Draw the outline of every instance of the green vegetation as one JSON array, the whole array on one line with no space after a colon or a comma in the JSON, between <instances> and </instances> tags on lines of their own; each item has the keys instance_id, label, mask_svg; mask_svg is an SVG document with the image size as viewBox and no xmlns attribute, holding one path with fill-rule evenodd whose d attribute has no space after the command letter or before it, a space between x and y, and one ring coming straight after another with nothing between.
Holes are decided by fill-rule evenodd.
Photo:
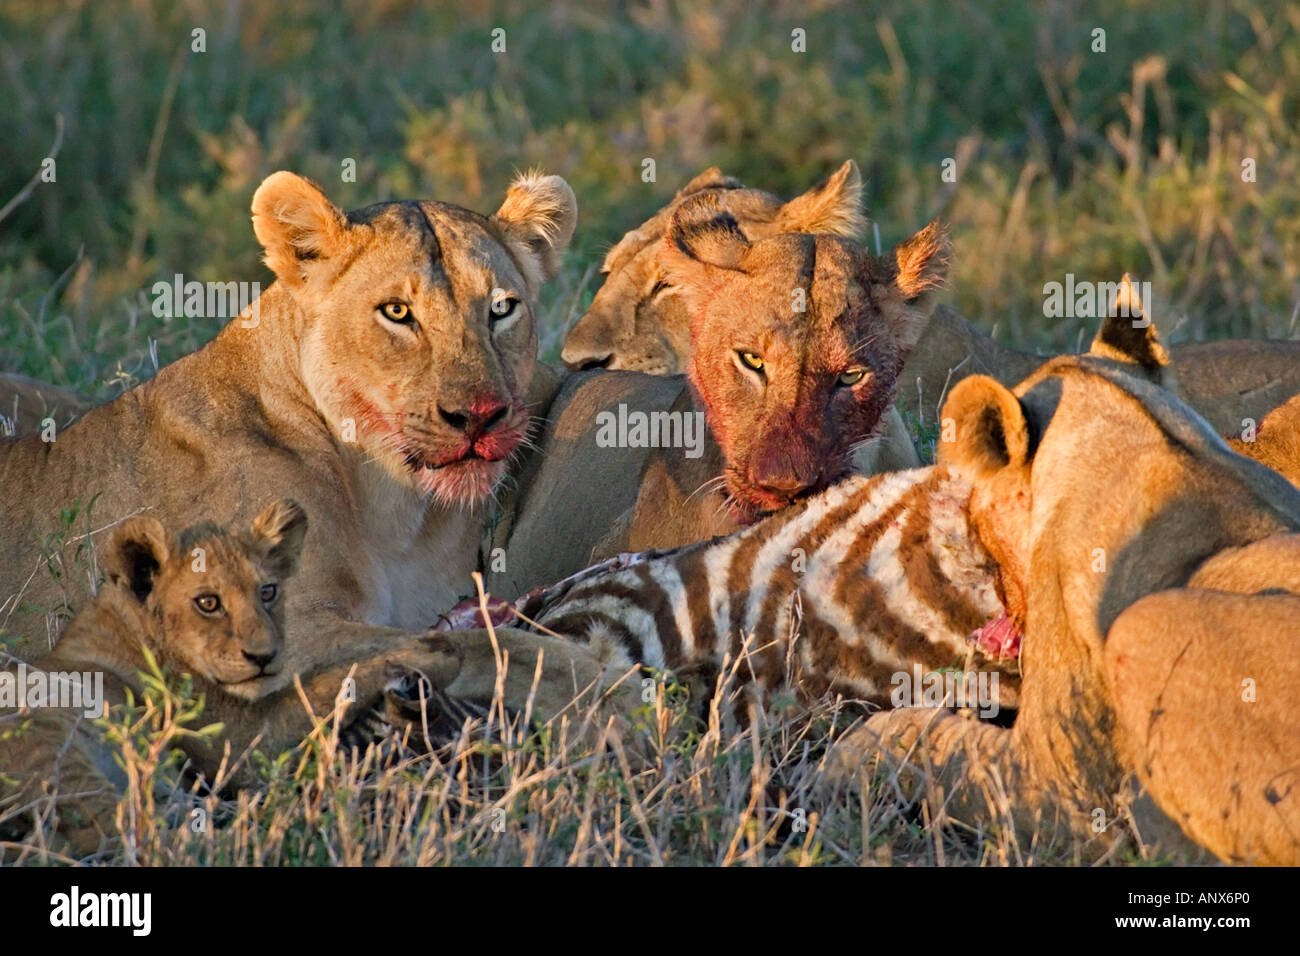
<instances>
[{"instance_id":1,"label":"green vegetation","mask_svg":"<svg viewBox=\"0 0 1300 956\"><path fill-rule=\"evenodd\" d=\"M148 292L156 280L270 281L249 224L249 201L262 176L282 167L312 177L348 209L386 198L432 197L491 212L516 169L539 166L568 178L580 199L580 226L568 264L543 298L543 353L549 358L594 293L601 253L711 163L749 184L792 196L852 156L865 171L869 211L886 246L939 215L950 225L956 249L948 301L1008 344L1054 350L1078 346L1088 320L1043 318L1043 285L1067 276L1114 282L1125 270L1154 283L1156 320L1168 340L1293 334L1300 297L1300 5L1267 0L1103 1L1086 5L938 0L585 3L368 1L259 4L8 0L0 10L1 204L21 195L62 129L54 182L41 182L0 221L0 365L104 400L213 337L218 320L154 317ZM681 708L662 695L652 715L663 742L654 774L634 774L616 744L565 757L541 734L506 752L474 732L436 754L408 753L388 763L346 752L328 721L294 754L250 759L264 785L221 796L198 791L161 752L198 715L184 691L156 681L140 708L106 731L133 783L118 812L129 839L108 843L97 860L134 863L1008 863L1077 861L1078 849L1018 845L1006 830L973 833L925 816L878 771L863 795L817 808L812 792L835 714L830 703L810 717L751 712L745 728L716 708L704 726L682 726ZM58 835L44 828L0 847L0 855L26 863L67 860ZM197 806L214 825L197 832L187 824ZM74 510L59 542L76 545ZM793 30L806 30L806 52L792 51ZM494 29L505 29L505 52L492 52ZM656 182L642 181L643 160L654 159ZM944 160L955 159L956 182L943 179ZM1105 52L1093 52L1095 29L1105 30Z\"/></svg>"},{"instance_id":2,"label":"green vegetation","mask_svg":"<svg viewBox=\"0 0 1300 956\"><path fill-rule=\"evenodd\" d=\"M887 245L939 214L952 226L956 245L950 302L1010 344L1073 348L1082 323L1042 317L1042 286L1069 273L1108 282L1127 270L1155 284L1158 323L1173 339L1291 334L1300 286L1300 22L1300 6L1253 0L1157 3L1104 0L1079 13L1069 4L945 2L694 3L528 4L517 0L425 5L397 0L335 4L103 3L12 0L0 13L7 135L0 142L0 198L16 195L48 154L60 112L66 123L55 183L42 183L3 223L0 248L0 366L103 397L152 372L151 339L164 363L212 337L215 320L155 318L147 302L151 283L179 272L204 281L269 281L247 220L250 195L264 174L285 167L315 178L345 208L393 197L436 197L490 212L515 169L538 165L568 177L580 198L581 220L573 256L546 298L544 348L550 356L594 289L599 254L701 168L713 163L755 185L791 195L853 156L868 178L869 209ZM807 53L791 52L793 29L805 29ZM643 159L655 159L657 183L641 182ZM941 179L944 158L956 159L957 183ZM492 53L492 29L505 29L505 53ZM1095 28L1105 29L1106 52L1091 52ZM190 52L194 29L203 28L206 52ZM356 182L342 181L343 160L356 160ZM1245 159L1254 159L1255 183L1241 179Z\"/></svg>"}]
</instances>

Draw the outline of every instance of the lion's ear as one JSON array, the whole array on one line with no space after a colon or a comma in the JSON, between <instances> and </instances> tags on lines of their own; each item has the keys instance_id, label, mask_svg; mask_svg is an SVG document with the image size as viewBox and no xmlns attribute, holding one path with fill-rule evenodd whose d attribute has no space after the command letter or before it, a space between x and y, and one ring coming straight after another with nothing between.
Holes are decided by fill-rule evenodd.
<instances>
[{"instance_id":1,"label":"lion's ear","mask_svg":"<svg viewBox=\"0 0 1300 956\"><path fill-rule=\"evenodd\" d=\"M865 229L868 220L862 207L863 182L857 165L851 158L826 180L785 203L778 212L774 222L784 232L815 233L829 233L849 238L857 238Z\"/></svg>"},{"instance_id":2,"label":"lion's ear","mask_svg":"<svg viewBox=\"0 0 1300 956\"><path fill-rule=\"evenodd\" d=\"M166 532L159 520L149 517L135 517L119 525L111 536L103 557L103 562L110 581L131 591L142 603L152 591L156 575L168 558L169 550Z\"/></svg>"},{"instance_id":3,"label":"lion's ear","mask_svg":"<svg viewBox=\"0 0 1300 956\"><path fill-rule=\"evenodd\" d=\"M952 466L970 481L1007 467L1020 467L1026 464L1029 454L1029 431L1023 408L1014 394L991 377L976 374L963 379L954 386L943 407L941 437L938 450L941 462Z\"/></svg>"},{"instance_id":4,"label":"lion's ear","mask_svg":"<svg viewBox=\"0 0 1300 956\"><path fill-rule=\"evenodd\" d=\"M250 530L254 542L262 549L271 567L283 578L293 575L297 569L308 525L307 515L302 507L293 499L284 498L273 502L254 518Z\"/></svg>"},{"instance_id":5,"label":"lion's ear","mask_svg":"<svg viewBox=\"0 0 1300 956\"><path fill-rule=\"evenodd\" d=\"M1169 388L1172 381L1172 368L1167 350L1160 341L1154 324L1146 313L1135 284L1126 272L1121 281L1116 298L1091 345L1089 354L1140 367L1144 377Z\"/></svg>"},{"instance_id":6,"label":"lion's ear","mask_svg":"<svg viewBox=\"0 0 1300 956\"><path fill-rule=\"evenodd\" d=\"M527 278L534 289L555 276L576 228L578 212L576 196L567 182L559 176L530 171L517 176L493 220L503 231L507 240L517 244L528 260L535 264L535 270Z\"/></svg>"},{"instance_id":7,"label":"lion's ear","mask_svg":"<svg viewBox=\"0 0 1300 956\"><path fill-rule=\"evenodd\" d=\"M884 318L903 356L909 354L925 331L937 301L938 293L946 278L950 255L950 245L946 231L937 218L893 249L893 263L888 263L885 272L891 276L896 291L902 302L902 309L885 310Z\"/></svg>"},{"instance_id":8,"label":"lion's ear","mask_svg":"<svg viewBox=\"0 0 1300 956\"><path fill-rule=\"evenodd\" d=\"M898 245L894 250L895 284L906 302L914 304L933 297L946 280L951 251L947 232L939 220L935 219L920 231Z\"/></svg>"},{"instance_id":9,"label":"lion's ear","mask_svg":"<svg viewBox=\"0 0 1300 956\"><path fill-rule=\"evenodd\" d=\"M716 194L705 194L688 199L675 209L665 234L663 260L666 267L692 275L698 273L701 267L736 269L751 245L732 215L724 210Z\"/></svg>"},{"instance_id":10,"label":"lion's ear","mask_svg":"<svg viewBox=\"0 0 1300 956\"><path fill-rule=\"evenodd\" d=\"M675 210L664 237L659 260L666 278L681 294L689 308L711 284L711 271L738 269L743 258L750 248L750 243L731 214L723 210L715 194L707 193L688 199Z\"/></svg>"},{"instance_id":11,"label":"lion's ear","mask_svg":"<svg viewBox=\"0 0 1300 956\"><path fill-rule=\"evenodd\" d=\"M254 232L265 251L265 261L276 276L295 287L305 282L307 268L312 261L330 258L341 250L345 242L348 225L345 214L312 182L291 172L279 171L267 177L253 194L252 207Z\"/></svg>"},{"instance_id":12,"label":"lion's ear","mask_svg":"<svg viewBox=\"0 0 1300 956\"><path fill-rule=\"evenodd\" d=\"M679 190L673 200L677 201L708 189L720 188L733 189L742 187L740 181L733 177L727 176L716 166L712 166L694 177Z\"/></svg>"}]
</instances>

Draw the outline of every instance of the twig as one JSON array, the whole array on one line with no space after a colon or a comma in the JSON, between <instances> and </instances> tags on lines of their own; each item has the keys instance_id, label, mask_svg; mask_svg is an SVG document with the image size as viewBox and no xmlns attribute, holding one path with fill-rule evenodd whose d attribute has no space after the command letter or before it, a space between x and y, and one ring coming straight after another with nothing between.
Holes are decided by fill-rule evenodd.
<instances>
[{"instance_id":1,"label":"twig","mask_svg":"<svg viewBox=\"0 0 1300 956\"><path fill-rule=\"evenodd\" d=\"M4 220L14 209L28 198L40 182L43 169L37 171L21 190L0 210L0 223ZM54 141L50 149L47 153L45 159L53 159L57 157L62 143L64 131L64 121L63 114L59 113L55 115L56 128Z\"/></svg>"}]
</instances>

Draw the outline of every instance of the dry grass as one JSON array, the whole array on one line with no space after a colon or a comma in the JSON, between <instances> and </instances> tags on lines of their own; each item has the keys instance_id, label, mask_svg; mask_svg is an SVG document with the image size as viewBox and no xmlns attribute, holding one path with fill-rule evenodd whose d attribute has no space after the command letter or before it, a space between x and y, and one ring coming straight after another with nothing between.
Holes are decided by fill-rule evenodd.
<instances>
[{"instance_id":1,"label":"dry grass","mask_svg":"<svg viewBox=\"0 0 1300 956\"><path fill-rule=\"evenodd\" d=\"M1252 0L1218 0L1192 5L1108 0L1082 8L1054 0L990 10L976 0L746 3L531 4L517 0L425 5L402 0L261 4L11 0L0 13L8 134L0 139L0 202L23 194L64 118L56 184L40 184L6 212L0 237L0 365L105 400L212 338L220 319L154 317L147 292L158 278L269 282L248 224L248 203L259 179L279 167L306 173L346 208L386 198L427 195L490 212L515 169L540 165L571 180L582 211L573 253L543 300L542 355L554 358L566 329L591 300L601 251L662 204L690 176L712 163L752 184L791 195L851 156L865 169L869 210L886 245L941 215L953 233L952 304L1008 344L1049 349L1077 347L1086 322L1043 318L1042 286L1067 274L1107 282L1128 271L1155 284L1155 318L1166 340L1293 333L1300 310L1300 6ZM647 713L658 743L650 766L627 759L617 740L567 754L544 732L503 751L504 728L468 726L448 747L389 760L345 750L330 720L293 754L245 758L262 782L237 794L201 793L164 754L185 701L163 689L113 744L133 783L120 804L116 839L90 861L119 863L972 864L1076 862L1078 850L1018 843L1006 829L971 833L905 797L883 765L867 762L865 790L818 804L814 788L843 711L829 701L810 714L755 707L743 727L725 706L698 723L663 691ZM26 864L70 860L48 821L4 854ZM488 52L490 29L507 28L508 55ZM791 53L791 28L807 29L808 53ZM190 31L207 29L206 53L188 53ZM1107 53L1089 51L1091 29L1107 29ZM41 816L48 807L0 807L0 815ZM656 159L657 183L640 180L643 159ZM197 834L187 824L197 807L212 824ZM340 179L342 158L356 159L356 182ZM956 183L940 175L947 157L957 160ZM719 696L752 707L733 684ZM1255 161L1255 182L1241 179L1245 158Z\"/></svg>"},{"instance_id":2,"label":"dry grass","mask_svg":"<svg viewBox=\"0 0 1300 956\"><path fill-rule=\"evenodd\" d=\"M60 831L60 815L76 826L86 823L62 801L67 795L56 771L39 797L24 804L0 796L0 833L25 834L0 845L0 859L15 866L66 863L121 865L653 865L923 865L956 866L1076 864L1095 861L1098 853L1086 844L1016 832L1005 796L986 788L982 795L996 824L973 829L946 816L947 795L917 755L907 784L874 743L858 742L864 708L837 698L808 703L789 683L763 697L742 676L752 645L724 663L711 688L682 686L667 673L650 682L654 694L635 715L612 715L595 702L576 707L562 720L530 727L506 707L499 680L496 695L450 732L438 699L426 702L420 718L381 737L344 725L343 707L311 717L314 730L293 751L232 753L215 725L205 725L191 679L155 671L144 676L144 695L94 723L106 751L126 775L111 819L100 819L99 848L74 850ZM179 747L205 743L224 756L212 781L204 780L188 763ZM1117 845L1103 862L1137 862L1150 855L1134 842ZM22 724L22 713L0 718L0 741Z\"/></svg>"},{"instance_id":3,"label":"dry grass","mask_svg":"<svg viewBox=\"0 0 1300 956\"><path fill-rule=\"evenodd\" d=\"M994 15L977 0L774 2L610 4L601 8L507 0L425 5L404 1L231 5L213 0L116 4L13 0L0 13L0 58L12 96L9 135L0 140L0 202L21 193L51 149L59 114L65 119L56 184L42 183L3 221L0 252L0 366L102 398L133 381L212 337L221 320L155 318L147 305L150 284L178 272L205 281L268 281L249 227L249 200L260 178L281 167L308 174L347 209L385 198L436 197L488 212L499 202L514 171L539 165L569 178L580 200L580 224L566 269L544 295L543 355L554 358L565 331L591 298L601 251L665 202L688 177L715 163L746 182L791 195L853 156L864 169L868 210L886 246L942 215L954 240L951 304L1009 345L1058 350L1076 346L1088 320L1045 318L1042 285L1067 275L1110 283L1126 271L1154 284L1154 317L1166 340L1293 334L1300 311L1300 120L1293 91L1300 82L1300 5L1247 0L1200 3L1013 4ZM206 29L206 52L191 53L188 38L197 27ZM807 30L807 53L791 52L791 29ZM507 30L507 53L491 53L490 32ZM1106 29L1106 52L1091 51L1096 28ZM657 182L640 178L646 158L655 159ZM340 175L345 157L356 161L355 182ZM946 158L956 162L956 182L942 177Z\"/></svg>"},{"instance_id":4,"label":"dry grass","mask_svg":"<svg viewBox=\"0 0 1300 956\"><path fill-rule=\"evenodd\" d=\"M926 800L910 799L882 762L867 757L857 784L832 792L822 787L830 739L854 723L853 713L829 701L812 710L755 704L733 674L723 677L705 720L688 715L682 688L658 682L656 699L639 715L639 731L618 730L611 723L587 746L571 746L572 724L522 732L516 721L468 719L457 736L434 749L418 744L418 727L358 749L344 745L337 714L319 716L316 729L298 749L279 755L231 754L215 789L193 778L169 747L203 723L183 684L155 682L135 711L102 722L102 730L129 782L100 851L79 857L56 830L59 781L36 804L0 808L0 829L37 818L41 825L24 837L0 845L9 864L81 863L123 865L847 865L1019 865L1081 862L1072 847L1044 847L1018 841L1009 825L976 832L945 818L942 794L926 786ZM237 790L220 784L241 769L254 771L259 782Z\"/></svg>"}]
</instances>

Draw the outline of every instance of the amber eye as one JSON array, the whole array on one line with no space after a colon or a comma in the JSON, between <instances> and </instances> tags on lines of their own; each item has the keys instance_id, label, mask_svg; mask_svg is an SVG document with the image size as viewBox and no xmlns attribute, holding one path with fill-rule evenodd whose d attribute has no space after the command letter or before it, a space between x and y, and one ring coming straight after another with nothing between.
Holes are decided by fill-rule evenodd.
<instances>
[{"instance_id":1,"label":"amber eye","mask_svg":"<svg viewBox=\"0 0 1300 956\"><path fill-rule=\"evenodd\" d=\"M406 324L412 321L410 307L405 303L393 301L385 303L380 306L380 310L384 317L390 321L400 324Z\"/></svg>"},{"instance_id":2,"label":"amber eye","mask_svg":"<svg viewBox=\"0 0 1300 956\"><path fill-rule=\"evenodd\" d=\"M762 358L753 352L742 350L737 353L742 364L749 369L756 371L762 371L764 367L764 362Z\"/></svg>"},{"instance_id":3,"label":"amber eye","mask_svg":"<svg viewBox=\"0 0 1300 956\"><path fill-rule=\"evenodd\" d=\"M849 369L843 372L839 375L837 380L839 385L847 387L853 386L859 383L869 374L867 369L859 367Z\"/></svg>"},{"instance_id":4,"label":"amber eye","mask_svg":"<svg viewBox=\"0 0 1300 956\"><path fill-rule=\"evenodd\" d=\"M521 305L520 300L514 296L504 295L495 299L491 304L489 322L493 325L503 322L515 316Z\"/></svg>"},{"instance_id":5,"label":"amber eye","mask_svg":"<svg viewBox=\"0 0 1300 956\"><path fill-rule=\"evenodd\" d=\"M221 600L217 595L208 593L200 595L194 598L194 603L199 611L207 615L215 614L221 610Z\"/></svg>"},{"instance_id":6,"label":"amber eye","mask_svg":"<svg viewBox=\"0 0 1300 956\"><path fill-rule=\"evenodd\" d=\"M665 278L659 278L654 284L651 289L650 294L652 298L672 286Z\"/></svg>"},{"instance_id":7,"label":"amber eye","mask_svg":"<svg viewBox=\"0 0 1300 956\"><path fill-rule=\"evenodd\" d=\"M262 585L260 589L260 597L263 603L268 604L274 601L278 592L277 584L272 583Z\"/></svg>"}]
</instances>

